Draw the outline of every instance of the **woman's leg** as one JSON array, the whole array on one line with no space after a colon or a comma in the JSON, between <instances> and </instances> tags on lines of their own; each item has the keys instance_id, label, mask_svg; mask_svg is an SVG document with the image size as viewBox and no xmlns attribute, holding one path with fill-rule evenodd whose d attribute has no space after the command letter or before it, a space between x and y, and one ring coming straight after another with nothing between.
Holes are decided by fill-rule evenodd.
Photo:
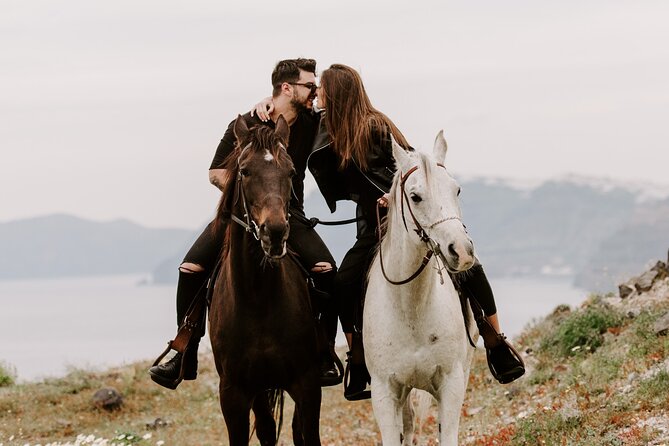
<instances>
[{"instance_id":1,"label":"woman's leg","mask_svg":"<svg viewBox=\"0 0 669 446\"><path fill-rule=\"evenodd\" d=\"M345 388L345 397L350 400L356 400L369 398L369 393L366 389L366 385L369 381L369 375L364 362L364 354L362 344L362 313L363 301L366 285L367 272L371 263L377 241L375 235L361 236L345 256L335 279L335 292L339 306L339 316L349 347L348 359L349 377L348 384Z\"/></svg>"},{"instance_id":2,"label":"woman's leg","mask_svg":"<svg viewBox=\"0 0 669 446\"><path fill-rule=\"evenodd\" d=\"M494 295L481 264L478 263L468 271L458 276L457 281L462 290L471 298L475 299L482 309L486 320L495 331L497 335L494 342L484 339L489 366L495 378L502 383L508 383L518 378L524 374L524 365L522 360L501 332ZM479 332L483 332L486 328L479 322Z\"/></svg>"}]
</instances>

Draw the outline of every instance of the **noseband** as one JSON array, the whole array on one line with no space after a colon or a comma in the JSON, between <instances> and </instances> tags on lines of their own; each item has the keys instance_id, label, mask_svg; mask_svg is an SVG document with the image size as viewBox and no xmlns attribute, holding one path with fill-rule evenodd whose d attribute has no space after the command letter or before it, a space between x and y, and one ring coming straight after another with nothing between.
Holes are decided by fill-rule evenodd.
<instances>
[{"instance_id":1,"label":"noseband","mask_svg":"<svg viewBox=\"0 0 669 446\"><path fill-rule=\"evenodd\" d=\"M429 262L432 257L436 254L437 269L440 279L440 284L444 283L442 271L447 268L446 260L444 255L441 250L440 245L429 236L426 231L416 218L414 214L405 189L405 185L408 178L412 173L418 170L418 166L414 166L402 176L400 183L401 196L400 197L402 219L407 232L409 232L405 216L404 207L405 202L410 215L415 226L414 230L426 246L427 250L418 269L409 277L403 280L395 281L389 278L385 271L381 246L380 213L378 203L377 206L377 217L379 237L379 253L381 268L385 279L391 284L398 285L409 283L421 274ZM450 216L437 221L427 226L427 229L431 229L442 223L451 220L457 220L461 221L459 217L455 216ZM445 168L444 164L438 163L438 166Z\"/></svg>"}]
</instances>

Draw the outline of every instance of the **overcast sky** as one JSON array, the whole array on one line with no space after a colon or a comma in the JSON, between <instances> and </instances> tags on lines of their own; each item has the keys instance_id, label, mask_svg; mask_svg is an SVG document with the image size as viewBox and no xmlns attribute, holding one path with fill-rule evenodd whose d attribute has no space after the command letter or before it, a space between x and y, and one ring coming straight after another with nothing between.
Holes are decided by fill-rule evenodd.
<instances>
[{"instance_id":1,"label":"overcast sky","mask_svg":"<svg viewBox=\"0 0 669 446\"><path fill-rule=\"evenodd\" d=\"M448 165L458 176L488 176L538 180L571 173L669 185L669 5L668 1L572 0L555 1L505 0L268 2L182 1L2 0L0 8L0 222L61 211L98 220L125 218L150 226L196 228L211 218L219 194L208 182L207 171L215 149L229 121L271 92L270 73L277 60L302 56L316 58L321 70L333 63L347 63L360 71L374 105L392 118L416 148L430 149L437 131L443 128L449 143Z\"/></svg>"}]
</instances>

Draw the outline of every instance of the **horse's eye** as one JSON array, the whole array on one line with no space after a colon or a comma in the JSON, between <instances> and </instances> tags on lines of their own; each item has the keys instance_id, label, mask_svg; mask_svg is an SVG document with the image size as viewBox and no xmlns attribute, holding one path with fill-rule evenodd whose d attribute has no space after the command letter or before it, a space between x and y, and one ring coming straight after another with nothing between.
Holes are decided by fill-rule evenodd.
<instances>
[{"instance_id":1,"label":"horse's eye","mask_svg":"<svg viewBox=\"0 0 669 446\"><path fill-rule=\"evenodd\" d=\"M295 169L292 169L289 174L289 175L291 178L295 176L297 173Z\"/></svg>"},{"instance_id":2,"label":"horse's eye","mask_svg":"<svg viewBox=\"0 0 669 446\"><path fill-rule=\"evenodd\" d=\"M245 168L241 168L240 170L240 174L245 177L250 175L250 172Z\"/></svg>"},{"instance_id":3,"label":"horse's eye","mask_svg":"<svg viewBox=\"0 0 669 446\"><path fill-rule=\"evenodd\" d=\"M422 201L422 199L419 195L412 193L410 196L411 200L415 203L418 203Z\"/></svg>"},{"instance_id":4,"label":"horse's eye","mask_svg":"<svg viewBox=\"0 0 669 446\"><path fill-rule=\"evenodd\" d=\"M457 195L458 196L459 196L461 192L461 188L458 188Z\"/></svg>"}]
</instances>

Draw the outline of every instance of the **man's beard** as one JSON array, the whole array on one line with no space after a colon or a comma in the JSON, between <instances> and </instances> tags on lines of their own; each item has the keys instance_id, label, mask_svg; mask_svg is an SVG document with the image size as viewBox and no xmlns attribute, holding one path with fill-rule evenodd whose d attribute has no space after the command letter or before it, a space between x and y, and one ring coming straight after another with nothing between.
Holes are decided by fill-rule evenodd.
<instances>
[{"instance_id":1,"label":"man's beard","mask_svg":"<svg viewBox=\"0 0 669 446\"><path fill-rule=\"evenodd\" d=\"M293 97L290 102L291 107L292 106L296 113L304 112L309 110L308 109L306 103L307 101L308 103L309 98L304 102L299 101L296 97Z\"/></svg>"}]
</instances>

